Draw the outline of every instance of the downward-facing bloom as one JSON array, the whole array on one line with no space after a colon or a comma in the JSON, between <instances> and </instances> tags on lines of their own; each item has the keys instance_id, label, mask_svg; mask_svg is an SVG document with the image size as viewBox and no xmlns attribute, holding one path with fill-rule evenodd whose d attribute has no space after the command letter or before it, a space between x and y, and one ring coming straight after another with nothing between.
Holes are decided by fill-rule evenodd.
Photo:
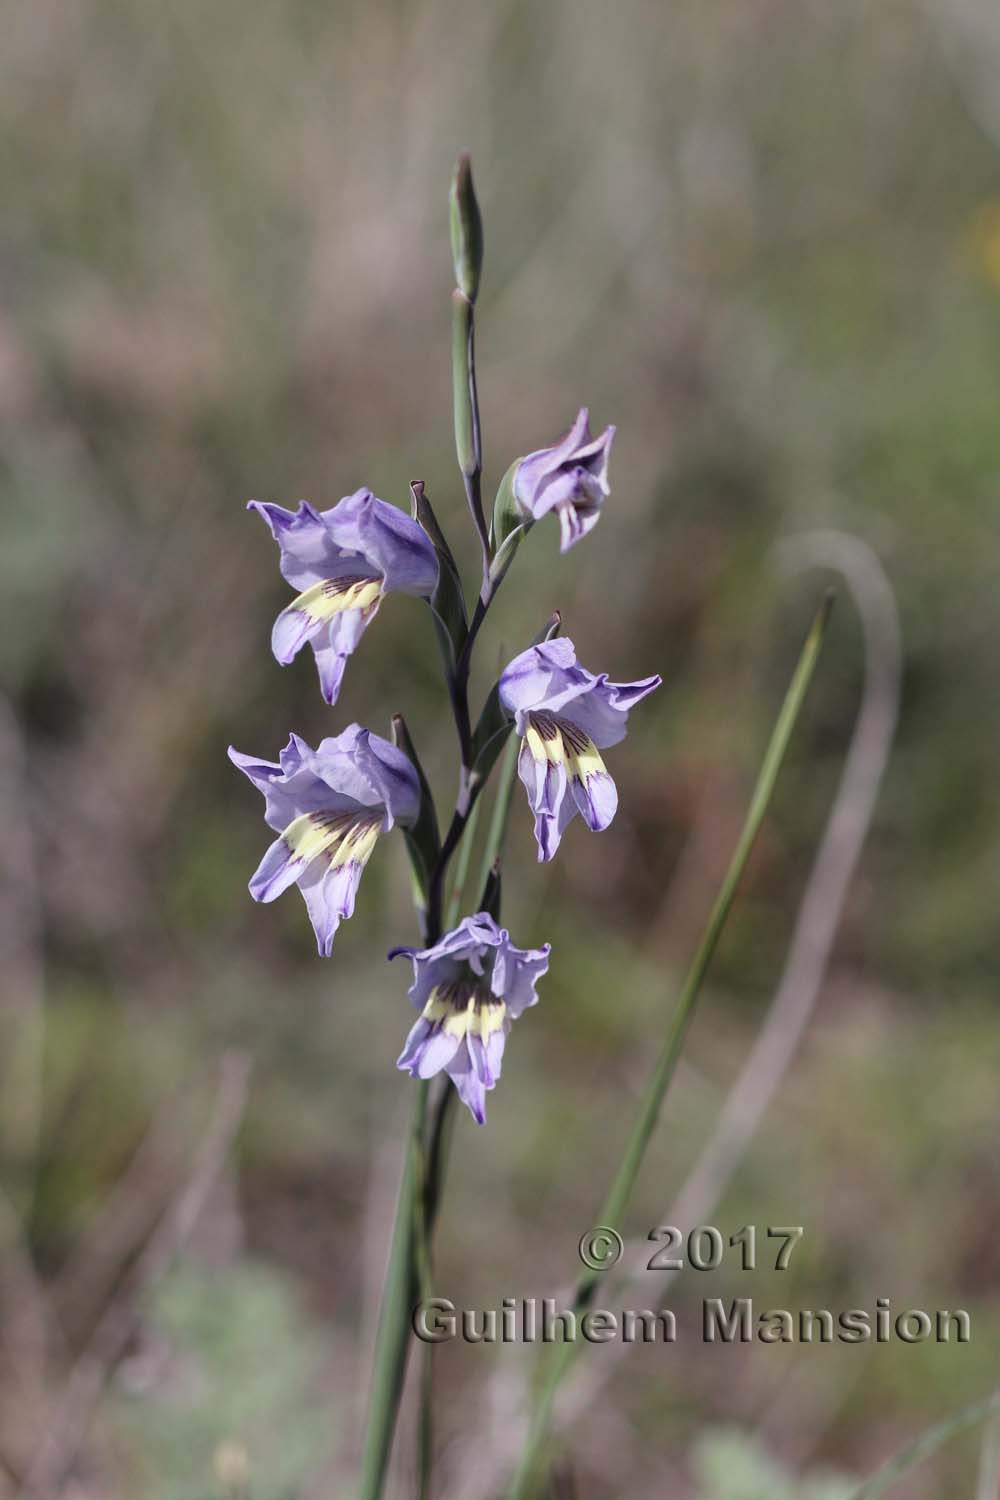
<instances>
[{"instance_id":1,"label":"downward-facing bloom","mask_svg":"<svg viewBox=\"0 0 1000 1500\"><path fill-rule=\"evenodd\" d=\"M517 948L489 914L483 912L465 919L429 949L395 948L388 956L406 955L413 961L414 981L408 994L421 1015L409 1034L397 1066L415 1078L428 1079L443 1069L449 1074L461 1098L479 1124L485 1124L485 1095L499 1080L505 1043L512 1021L537 1002L536 983L547 971L550 945L529 951Z\"/></svg>"},{"instance_id":2,"label":"downward-facing bloom","mask_svg":"<svg viewBox=\"0 0 1000 1500\"><path fill-rule=\"evenodd\" d=\"M265 796L265 822L280 834L266 852L248 887L256 901L270 902L295 882L303 895L321 955L329 957L340 920L352 916L358 884L380 834L390 829L397 820L407 825L417 818L420 794L417 774L409 759L391 743L353 723L339 736L323 739L315 750L294 733L276 763L257 759L229 748L229 757Z\"/></svg>"},{"instance_id":3,"label":"downward-facing bloom","mask_svg":"<svg viewBox=\"0 0 1000 1500\"><path fill-rule=\"evenodd\" d=\"M540 862L553 858L567 824L579 812L591 831L601 831L610 824L618 807L617 791L599 752L625 738L629 710L662 683L658 674L632 683L612 683L605 674L595 676L577 663L574 644L564 636L534 646L519 655L504 669L499 681L500 699L514 719L517 734L523 738L517 768L535 815L535 830Z\"/></svg>"},{"instance_id":4,"label":"downward-facing bloom","mask_svg":"<svg viewBox=\"0 0 1000 1500\"><path fill-rule=\"evenodd\" d=\"M602 504L609 493L608 464L615 428L611 425L596 440L590 434L587 408L581 408L573 425L564 438L554 446L535 451L521 459L514 473L513 484L514 496L522 512L535 521L555 510L558 514L561 531L560 551L565 552L597 525Z\"/></svg>"},{"instance_id":5,"label":"downward-facing bloom","mask_svg":"<svg viewBox=\"0 0 1000 1500\"><path fill-rule=\"evenodd\" d=\"M307 641L315 653L324 700L336 703L346 663L388 592L397 591L430 597L437 583L438 565L434 547L421 527L398 509L362 488L322 513L303 501L295 513L273 504L251 501L249 507L263 516L280 548L280 569L285 579L300 593L277 617L272 633L272 650L279 663L288 665Z\"/></svg>"}]
</instances>

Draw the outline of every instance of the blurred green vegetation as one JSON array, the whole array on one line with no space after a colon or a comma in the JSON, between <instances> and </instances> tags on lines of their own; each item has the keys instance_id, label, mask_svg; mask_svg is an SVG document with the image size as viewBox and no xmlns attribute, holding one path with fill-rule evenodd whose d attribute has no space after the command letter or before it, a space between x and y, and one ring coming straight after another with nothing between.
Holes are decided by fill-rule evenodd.
<instances>
[{"instance_id":1,"label":"blurred green vegetation","mask_svg":"<svg viewBox=\"0 0 1000 1500\"><path fill-rule=\"evenodd\" d=\"M487 231L478 338L488 483L518 454L552 440L583 403L619 428L606 516L588 542L559 560L554 526L535 528L483 634L478 690L557 606L586 664L626 679L659 670L666 680L611 761L622 794L619 819L599 840L575 824L555 865L536 868L527 812L518 798L509 836L505 915L517 942L554 944L543 1002L515 1031L485 1132L458 1122L437 1274L443 1293L472 1308L565 1285L739 821L756 760L823 577L782 578L772 544L817 525L852 530L876 548L897 592L907 658L897 748L813 1028L716 1222L806 1225L791 1285L755 1280L760 1304L967 1306L974 1317L970 1347L927 1347L637 1351L571 1441L571 1464L587 1497L743 1494L706 1475L701 1427L740 1426L790 1476L819 1465L862 1474L919 1427L995 1382L999 1328L996 1140L1000 639L1000 121L993 94L1000 30L987 0L599 4L594 0L298 4L32 0L7 18L0 87L0 589L0 790L4 819L2 1183L65 1340L50 1332L42 1388L55 1394L98 1309L79 1290L88 1247L152 1119L168 1122L142 1225L117 1245L124 1268L187 1159L225 1046L246 1047L256 1062L226 1255L197 1237L189 1266L159 1292L146 1331L199 1368L187 1417L156 1370L141 1392L115 1381L76 1470L78 1496L209 1495L218 1445L260 1431L254 1500L270 1500L349 1470L409 1082L392 1067L410 1019L403 975L380 955L414 935L402 845L379 848L332 961L319 961L298 896L255 909L245 887L267 839L257 799L225 761L225 744L273 757L292 728L309 738L404 710L444 805L452 793L454 755L429 621L416 600L391 599L353 661L336 711L324 709L306 656L284 671L269 657L269 623L288 595L249 497L327 505L364 483L401 506L419 475L473 578L476 560L450 440L447 183L457 148L471 147ZM636 1234L655 1224L701 1144L765 1013L849 737L863 676L859 633L846 599L630 1218ZM444 1447L471 1437L490 1353L456 1345L439 1350ZM2 1365L0 1447L12 1486L50 1411ZM973 1485L977 1443L966 1438L898 1489L914 1500ZM678 1311L727 1289L721 1273L680 1283Z\"/></svg>"}]
</instances>

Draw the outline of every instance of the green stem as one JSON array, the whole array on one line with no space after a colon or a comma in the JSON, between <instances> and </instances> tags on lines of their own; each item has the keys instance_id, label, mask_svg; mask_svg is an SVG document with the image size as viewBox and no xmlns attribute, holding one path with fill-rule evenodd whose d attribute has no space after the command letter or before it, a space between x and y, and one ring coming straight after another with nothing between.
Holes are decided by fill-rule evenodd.
<instances>
[{"instance_id":1,"label":"green stem","mask_svg":"<svg viewBox=\"0 0 1000 1500\"><path fill-rule=\"evenodd\" d=\"M710 963L732 907L733 900L770 801L778 773L816 665L833 598L828 596L816 617L803 648L768 744L740 836L676 1007L661 1054L644 1093L637 1118L620 1165L597 1222L615 1229L621 1225L648 1143L655 1128ZM546 1378L536 1402L530 1431L507 1500L528 1500L535 1494L557 1390L577 1347L575 1343L565 1342L555 1346ZM572 1310L578 1317L590 1305L602 1272L587 1268L577 1282Z\"/></svg>"},{"instance_id":2,"label":"green stem","mask_svg":"<svg viewBox=\"0 0 1000 1500\"><path fill-rule=\"evenodd\" d=\"M451 235L457 287L452 295L452 369L456 451L471 514L483 551L483 581L471 628L466 630L457 661L447 671L448 687L461 753L459 790L451 823L430 870L424 872L421 888L425 909L422 918L424 946L433 946L442 936L443 906L448 928L455 924L469 868L479 795L485 782L474 776L468 704L468 686L473 646L492 599L490 572L492 549L482 505L482 441L475 361L475 304L482 264L482 227L467 156L460 157L451 191ZM446 1155L448 1116L454 1090L449 1080L439 1097L428 1138L428 1082L418 1084L377 1335L371 1410L365 1444L360 1500L380 1500L392 1445L408 1352L412 1309L418 1295L431 1295L431 1236L441 1189ZM432 1471L432 1374L429 1345L422 1365L418 1441L419 1493L423 1500L430 1494ZM443 902L448 864L464 840L451 900ZM425 498L422 485L413 487L417 511ZM411 849L416 874L419 864Z\"/></svg>"},{"instance_id":3,"label":"green stem","mask_svg":"<svg viewBox=\"0 0 1000 1500\"><path fill-rule=\"evenodd\" d=\"M424 1136L426 1125L429 1084L421 1081L416 1087L413 1112L384 1289L377 1336L370 1408L365 1440L359 1500L378 1500L382 1493L395 1430L409 1344L412 1308L417 1298L422 1264L418 1250L420 1205L424 1187Z\"/></svg>"},{"instance_id":4,"label":"green stem","mask_svg":"<svg viewBox=\"0 0 1000 1500\"><path fill-rule=\"evenodd\" d=\"M423 1198L418 1223L421 1293L425 1300L431 1296L431 1242L442 1191L457 1093L450 1079L445 1076L433 1110L425 1157L426 1167ZM433 1463L433 1345L427 1344L421 1361L418 1442L418 1500L430 1500ZM490 872L502 848L510 806L516 759L516 746L501 767L484 855L479 890L484 890ZM464 831L458 852L455 881L446 921L446 929L450 930L458 919L467 880L480 804L476 802Z\"/></svg>"}]
</instances>

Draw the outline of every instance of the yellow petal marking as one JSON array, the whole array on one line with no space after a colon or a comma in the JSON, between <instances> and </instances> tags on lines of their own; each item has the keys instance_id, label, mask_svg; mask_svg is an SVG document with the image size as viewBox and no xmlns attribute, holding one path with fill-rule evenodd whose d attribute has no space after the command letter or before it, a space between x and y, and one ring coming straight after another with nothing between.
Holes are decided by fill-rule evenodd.
<instances>
[{"instance_id":1,"label":"yellow petal marking","mask_svg":"<svg viewBox=\"0 0 1000 1500\"><path fill-rule=\"evenodd\" d=\"M344 836L339 846L331 856L331 868L337 868L349 862L359 863L363 866L367 864L381 831L380 820L365 819L356 823Z\"/></svg>"},{"instance_id":2,"label":"yellow petal marking","mask_svg":"<svg viewBox=\"0 0 1000 1500\"><path fill-rule=\"evenodd\" d=\"M321 580L297 596L286 609L307 614L313 622L329 619L342 612L356 609L366 612L374 608L380 600L382 592L382 578L346 576L341 578Z\"/></svg>"},{"instance_id":3,"label":"yellow petal marking","mask_svg":"<svg viewBox=\"0 0 1000 1500\"><path fill-rule=\"evenodd\" d=\"M565 765L569 775L584 783L589 776L605 772L606 768L600 753L593 741L584 731L567 719L543 712L529 713L525 736L530 752L536 761Z\"/></svg>"},{"instance_id":4,"label":"yellow petal marking","mask_svg":"<svg viewBox=\"0 0 1000 1500\"><path fill-rule=\"evenodd\" d=\"M331 867L336 868L351 861L367 864L381 830L381 816L354 812L336 813L317 811L301 815L293 820L280 836L294 856L307 864L324 854L329 857Z\"/></svg>"},{"instance_id":5,"label":"yellow petal marking","mask_svg":"<svg viewBox=\"0 0 1000 1500\"><path fill-rule=\"evenodd\" d=\"M506 1003L464 980L433 987L422 1013L423 1019L440 1026L445 1034L460 1041L469 1034L478 1035L484 1044L492 1034L502 1029L506 1013Z\"/></svg>"}]
</instances>

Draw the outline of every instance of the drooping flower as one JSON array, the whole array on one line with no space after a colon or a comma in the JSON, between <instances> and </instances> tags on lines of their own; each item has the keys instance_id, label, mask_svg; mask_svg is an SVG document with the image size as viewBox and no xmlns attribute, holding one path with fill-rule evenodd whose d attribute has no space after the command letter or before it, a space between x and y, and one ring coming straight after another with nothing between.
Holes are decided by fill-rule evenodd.
<instances>
[{"instance_id":1,"label":"drooping flower","mask_svg":"<svg viewBox=\"0 0 1000 1500\"><path fill-rule=\"evenodd\" d=\"M391 743L353 723L338 736L323 739L315 750L294 733L280 754L279 763L260 760L229 748L229 757L265 796L265 822L280 835L269 847L249 883L250 894L259 902L271 902L294 882L301 890L322 956L329 956L340 920L352 916L358 884L380 834L391 829L395 821L410 825L417 817L420 794L417 774L409 759Z\"/></svg>"},{"instance_id":2,"label":"drooping flower","mask_svg":"<svg viewBox=\"0 0 1000 1500\"><path fill-rule=\"evenodd\" d=\"M536 983L547 972L550 944L530 951L517 948L489 914L482 912L464 919L435 945L422 951L406 947L393 949L389 956L407 955L413 962L414 980L408 994L421 1015L409 1034L397 1066L415 1078L428 1079L443 1069L450 1075L461 1098L479 1124L485 1124L485 1095L499 1080L505 1043L512 1021L537 1002Z\"/></svg>"},{"instance_id":3,"label":"drooping flower","mask_svg":"<svg viewBox=\"0 0 1000 1500\"><path fill-rule=\"evenodd\" d=\"M599 752L624 738L629 710L662 683L658 674L633 683L610 683L605 673L595 676L577 663L575 648L567 637L558 637L527 649L507 665L498 681L501 702L514 719L516 733L523 738L517 768L535 816L535 830L540 862L553 858L568 822L579 812L591 831L601 831L610 824L618 807L617 791Z\"/></svg>"},{"instance_id":4,"label":"drooping flower","mask_svg":"<svg viewBox=\"0 0 1000 1500\"><path fill-rule=\"evenodd\" d=\"M515 499L522 512L533 520L539 520L554 509L558 514L561 532L560 551L565 553L597 524L603 502L609 493L608 474L609 455L616 429L611 425L596 440L590 434L587 408L582 408L567 435L554 446L537 450L521 459L514 473L513 488Z\"/></svg>"},{"instance_id":5,"label":"drooping flower","mask_svg":"<svg viewBox=\"0 0 1000 1500\"><path fill-rule=\"evenodd\" d=\"M438 564L434 547L421 527L398 509L362 488L322 513L303 501L295 513L274 504L252 501L248 505L264 518L280 548L280 569L285 579L300 593L278 616L272 631L272 650L279 663L287 666L307 641L315 653L323 697L328 704L336 703L346 663L387 593L394 591L429 597L437 584Z\"/></svg>"}]
</instances>

